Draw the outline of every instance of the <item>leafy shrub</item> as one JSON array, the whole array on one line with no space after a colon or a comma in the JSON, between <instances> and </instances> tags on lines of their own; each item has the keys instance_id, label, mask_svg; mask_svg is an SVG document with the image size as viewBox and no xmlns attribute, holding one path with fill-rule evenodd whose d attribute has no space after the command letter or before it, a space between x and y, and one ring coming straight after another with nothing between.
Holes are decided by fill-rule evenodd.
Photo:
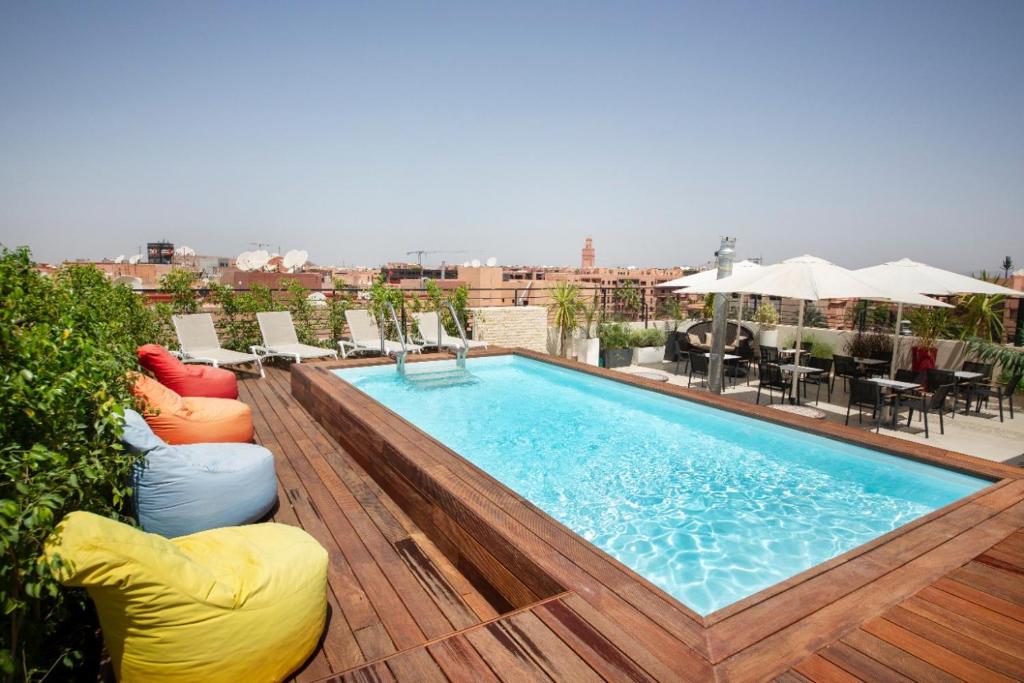
<instances>
[{"instance_id":1,"label":"leafy shrub","mask_svg":"<svg viewBox=\"0 0 1024 683\"><path fill-rule=\"evenodd\" d=\"M891 353L893 346L893 340L889 335L872 332L858 332L855 336L847 341L846 348L846 355L858 358L879 358Z\"/></svg>"},{"instance_id":2,"label":"leafy shrub","mask_svg":"<svg viewBox=\"0 0 1024 683\"><path fill-rule=\"evenodd\" d=\"M135 347L151 340L155 329L153 313L127 287L114 285L92 266L73 266L48 279L36 271L27 248L11 251L0 251L0 417L0 593L6 623L0 634L0 669L9 678L34 679L53 667L55 676L68 667L81 665L96 625L84 592L62 591L45 563L38 561L44 541L67 511L87 510L119 519L129 494L128 476L135 457L119 445L123 408L133 403L125 372L135 367Z\"/></svg>"},{"instance_id":3,"label":"leafy shrub","mask_svg":"<svg viewBox=\"0 0 1024 683\"><path fill-rule=\"evenodd\" d=\"M602 349L615 349L628 348L630 345L631 337L629 329L625 324L617 322L606 322L599 325L598 335Z\"/></svg>"},{"instance_id":4,"label":"leafy shrub","mask_svg":"<svg viewBox=\"0 0 1024 683\"><path fill-rule=\"evenodd\" d=\"M666 336L664 332L657 328L649 328L636 330L630 333L629 340L629 346L634 347L656 347L663 346L666 342Z\"/></svg>"},{"instance_id":5,"label":"leafy shrub","mask_svg":"<svg viewBox=\"0 0 1024 683\"><path fill-rule=\"evenodd\" d=\"M779 320L779 315L774 305L767 299L763 299L753 315L753 321L757 323L764 329L770 329L776 326Z\"/></svg>"}]
</instances>

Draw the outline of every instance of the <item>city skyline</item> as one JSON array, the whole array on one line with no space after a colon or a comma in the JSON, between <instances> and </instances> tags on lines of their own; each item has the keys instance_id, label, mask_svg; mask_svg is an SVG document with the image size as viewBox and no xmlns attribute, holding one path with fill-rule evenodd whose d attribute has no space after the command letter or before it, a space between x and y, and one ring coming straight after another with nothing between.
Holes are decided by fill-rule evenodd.
<instances>
[{"instance_id":1,"label":"city skyline","mask_svg":"<svg viewBox=\"0 0 1024 683\"><path fill-rule=\"evenodd\" d=\"M695 266L711 259L722 234L738 237L738 253L772 262L807 252L853 268L907 257L962 272L994 269L1006 254L1024 263L1024 89L1022 85L1024 5L996 2L981 4L694 6L583 4L483 7L472 4L367 6L232 4L185 6L171 4L5 5L0 16L0 244L30 246L39 260L113 257L161 237L213 254L233 256L256 242L307 249L316 263L372 266L404 258L409 250L467 250L448 262L495 256L503 264L576 265L582 238L593 236L600 266Z\"/></svg>"}]
</instances>

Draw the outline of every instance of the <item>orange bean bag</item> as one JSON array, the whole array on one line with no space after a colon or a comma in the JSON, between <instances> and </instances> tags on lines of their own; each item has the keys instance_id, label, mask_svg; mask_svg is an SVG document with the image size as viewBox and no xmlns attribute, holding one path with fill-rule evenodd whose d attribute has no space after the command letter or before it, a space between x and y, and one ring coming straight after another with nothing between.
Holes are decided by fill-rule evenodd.
<instances>
[{"instance_id":1,"label":"orange bean bag","mask_svg":"<svg viewBox=\"0 0 1024 683\"><path fill-rule=\"evenodd\" d=\"M160 383L184 397L204 397L234 399L238 399L237 380L233 372L222 368L195 364L185 364L158 344L147 344L137 348L137 354L140 365L151 372Z\"/></svg>"},{"instance_id":2,"label":"orange bean bag","mask_svg":"<svg viewBox=\"0 0 1024 683\"><path fill-rule=\"evenodd\" d=\"M133 392L146 403L145 419L155 434L170 444L181 444L223 442L250 442L253 436L253 425L251 411L248 405L238 400L200 397L183 397L148 376L134 373Z\"/></svg>"}]
</instances>

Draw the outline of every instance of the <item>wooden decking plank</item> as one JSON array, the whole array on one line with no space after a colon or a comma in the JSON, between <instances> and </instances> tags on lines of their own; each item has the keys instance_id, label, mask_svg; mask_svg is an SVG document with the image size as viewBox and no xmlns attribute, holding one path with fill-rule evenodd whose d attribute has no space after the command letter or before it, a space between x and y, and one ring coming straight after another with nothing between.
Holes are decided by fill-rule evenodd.
<instances>
[{"instance_id":1,"label":"wooden decking plank","mask_svg":"<svg viewBox=\"0 0 1024 683\"><path fill-rule=\"evenodd\" d=\"M500 680L506 683L520 683L524 681L537 681L546 683L552 680L537 663L530 654L516 641L506 635L504 631L494 626L495 621L481 628L471 629L465 633L465 637Z\"/></svg>"},{"instance_id":2,"label":"wooden decking plank","mask_svg":"<svg viewBox=\"0 0 1024 683\"><path fill-rule=\"evenodd\" d=\"M921 617L928 619L957 633L1002 651L1008 655L1019 660L1024 660L1024 637L1020 630L1016 633L979 621L969 615L957 612L915 596L901 603L900 607Z\"/></svg>"},{"instance_id":3,"label":"wooden decking plank","mask_svg":"<svg viewBox=\"0 0 1024 683\"><path fill-rule=\"evenodd\" d=\"M332 580L348 570L336 562L337 553L330 553L334 541L316 516L310 515L304 523L286 486L286 482L294 487L301 486L293 476L287 463L280 455L281 448L265 416L261 411L253 409L254 426L258 440L274 453L278 482L278 504L275 516L279 521L303 528L329 550L328 578L329 586L328 595L329 615L322 644L316 658L322 658L326 664L326 673L344 670L365 660L344 612L339 603L339 597ZM240 384L240 395L248 399L250 406L255 406L255 400L246 382ZM314 672L320 673L324 667L316 666L306 667ZM295 497L298 498L298 488L295 488Z\"/></svg>"},{"instance_id":4,"label":"wooden decking plank","mask_svg":"<svg viewBox=\"0 0 1024 683\"><path fill-rule=\"evenodd\" d=\"M566 643L531 611L521 611L491 622L495 630L501 630L505 636L518 642L524 650L529 652L536 663L555 681L570 681L584 683L600 683L603 679Z\"/></svg>"},{"instance_id":5,"label":"wooden decking plank","mask_svg":"<svg viewBox=\"0 0 1024 683\"><path fill-rule=\"evenodd\" d=\"M386 660L386 664L397 681L402 682L408 681L419 683L445 683L449 680L424 647L419 647L390 657Z\"/></svg>"},{"instance_id":6,"label":"wooden decking plank","mask_svg":"<svg viewBox=\"0 0 1024 683\"><path fill-rule=\"evenodd\" d=\"M467 641L464 635L459 634L426 646L428 651L445 674L454 683L497 683L498 678L472 645Z\"/></svg>"},{"instance_id":7,"label":"wooden decking plank","mask_svg":"<svg viewBox=\"0 0 1024 683\"><path fill-rule=\"evenodd\" d=\"M463 606L462 612L451 610L460 616L460 625L454 627L414 574L403 561L397 549L387 538L333 467L322 458L324 452L338 450L335 445L310 438L300 427L291 413L278 414L285 429L299 447L306 464L299 464L300 471L309 467L319 479L369 553L375 563L381 567L396 592L428 640L437 638L477 622L470 611ZM403 529L389 515L387 523L400 530L402 538L408 538ZM449 590L445 597L457 600L455 590ZM285 404L287 400L281 397L280 401Z\"/></svg>"},{"instance_id":8,"label":"wooden decking plank","mask_svg":"<svg viewBox=\"0 0 1024 683\"><path fill-rule=\"evenodd\" d=\"M984 625L990 627L1018 640L1018 648L1024 652L1024 623L1015 619L976 603L939 589L934 584L919 592L916 596L918 598Z\"/></svg>"},{"instance_id":9,"label":"wooden decking plank","mask_svg":"<svg viewBox=\"0 0 1024 683\"><path fill-rule=\"evenodd\" d=\"M857 678L874 683L910 683L911 679L852 647L840 641L820 650L818 654L832 663L838 666Z\"/></svg>"},{"instance_id":10,"label":"wooden decking plank","mask_svg":"<svg viewBox=\"0 0 1024 683\"><path fill-rule=\"evenodd\" d=\"M1024 661L990 645L972 637L967 633L953 629L909 610L901 606L888 611L883 617L894 624L981 666L1016 680L1024 680Z\"/></svg>"},{"instance_id":11,"label":"wooden decking plank","mask_svg":"<svg viewBox=\"0 0 1024 683\"><path fill-rule=\"evenodd\" d=\"M367 666L347 672L342 677L343 683L398 683L384 662L377 662Z\"/></svg>"},{"instance_id":12,"label":"wooden decking plank","mask_svg":"<svg viewBox=\"0 0 1024 683\"><path fill-rule=\"evenodd\" d=\"M973 587L947 576L940 579L933 584L931 588L937 589L986 608L992 611L1024 623L1024 606L1009 601L978 588Z\"/></svg>"},{"instance_id":13,"label":"wooden decking plank","mask_svg":"<svg viewBox=\"0 0 1024 683\"><path fill-rule=\"evenodd\" d=\"M1020 577L997 568L978 562L971 562L950 573L948 577L984 591L1020 606L1024 606L1024 581L1021 581Z\"/></svg>"},{"instance_id":14,"label":"wooden decking plank","mask_svg":"<svg viewBox=\"0 0 1024 683\"><path fill-rule=\"evenodd\" d=\"M918 657L862 629L858 628L844 637L841 642L914 681L927 681L931 683L955 683L960 679L938 668Z\"/></svg>"},{"instance_id":15,"label":"wooden decking plank","mask_svg":"<svg viewBox=\"0 0 1024 683\"><path fill-rule=\"evenodd\" d=\"M795 667L795 671L815 683L861 683L861 679L851 674L840 667L817 654L807 658Z\"/></svg>"},{"instance_id":16,"label":"wooden decking plank","mask_svg":"<svg viewBox=\"0 0 1024 683\"><path fill-rule=\"evenodd\" d=\"M709 645L713 654L734 652L755 643L773 630L779 630L834 602L852 591L868 585L904 563L904 555L934 550L966 529L972 528L1024 499L1024 480L1000 488L985 496L953 510L940 519L924 527L918 527L867 553L860 555L824 574L817 575L795 586L772 600L759 603L712 626L709 631ZM985 500L993 497L998 504Z\"/></svg>"},{"instance_id":17,"label":"wooden decking plank","mask_svg":"<svg viewBox=\"0 0 1024 683\"><path fill-rule=\"evenodd\" d=\"M970 557L982 552L1010 533L1006 525L1018 515L1016 505L955 537L933 552L923 555L836 601L798 622L759 641L720 664L719 671L731 680L756 680L759 672L763 675L791 666L839 638L865 620L883 612L901 601L903 597L930 583L958 565L964 556Z\"/></svg>"},{"instance_id":18,"label":"wooden decking plank","mask_svg":"<svg viewBox=\"0 0 1024 683\"><path fill-rule=\"evenodd\" d=\"M773 683L812 683L806 677L792 670L789 670L772 679Z\"/></svg>"},{"instance_id":19,"label":"wooden decking plank","mask_svg":"<svg viewBox=\"0 0 1024 683\"><path fill-rule=\"evenodd\" d=\"M633 681L637 683L654 683L654 679L614 645L594 627L589 624L569 608L560 600L552 600L535 607L532 612L587 662L589 666L605 679L611 681Z\"/></svg>"},{"instance_id":20,"label":"wooden decking plank","mask_svg":"<svg viewBox=\"0 0 1024 683\"><path fill-rule=\"evenodd\" d=\"M966 681L998 681L1002 683L1010 683L1013 679L987 668L968 658L947 649L927 638L904 628L886 619L879 618L862 625L863 630L931 664L937 668Z\"/></svg>"}]
</instances>

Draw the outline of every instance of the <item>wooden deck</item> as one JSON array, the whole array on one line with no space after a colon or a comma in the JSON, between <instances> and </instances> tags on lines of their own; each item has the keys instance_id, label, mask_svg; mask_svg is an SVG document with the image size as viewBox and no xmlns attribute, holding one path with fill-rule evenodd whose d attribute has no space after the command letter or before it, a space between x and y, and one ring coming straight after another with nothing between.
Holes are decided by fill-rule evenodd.
<instances>
[{"instance_id":1,"label":"wooden deck","mask_svg":"<svg viewBox=\"0 0 1024 683\"><path fill-rule=\"evenodd\" d=\"M269 370L267 379L241 381L242 398L253 407L258 440L275 453L281 487L276 521L301 525L330 550L330 620L321 649L297 676L297 680L620 680L743 681L766 680L956 680L924 676L937 671L983 673L994 680L1019 666L1024 655L1024 562L1024 484L1018 471L955 457L943 464L1002 477L991 488L703 619L376 403L345 395L360 417L341 416L320 399L339 390L323 368L339 366L333 362ZM942 453L928 448L920 458L945 460ZM315 405L316 420L302 405ZM984 669L964 668L963 660Z\"/></svg>"}]
</instances>

